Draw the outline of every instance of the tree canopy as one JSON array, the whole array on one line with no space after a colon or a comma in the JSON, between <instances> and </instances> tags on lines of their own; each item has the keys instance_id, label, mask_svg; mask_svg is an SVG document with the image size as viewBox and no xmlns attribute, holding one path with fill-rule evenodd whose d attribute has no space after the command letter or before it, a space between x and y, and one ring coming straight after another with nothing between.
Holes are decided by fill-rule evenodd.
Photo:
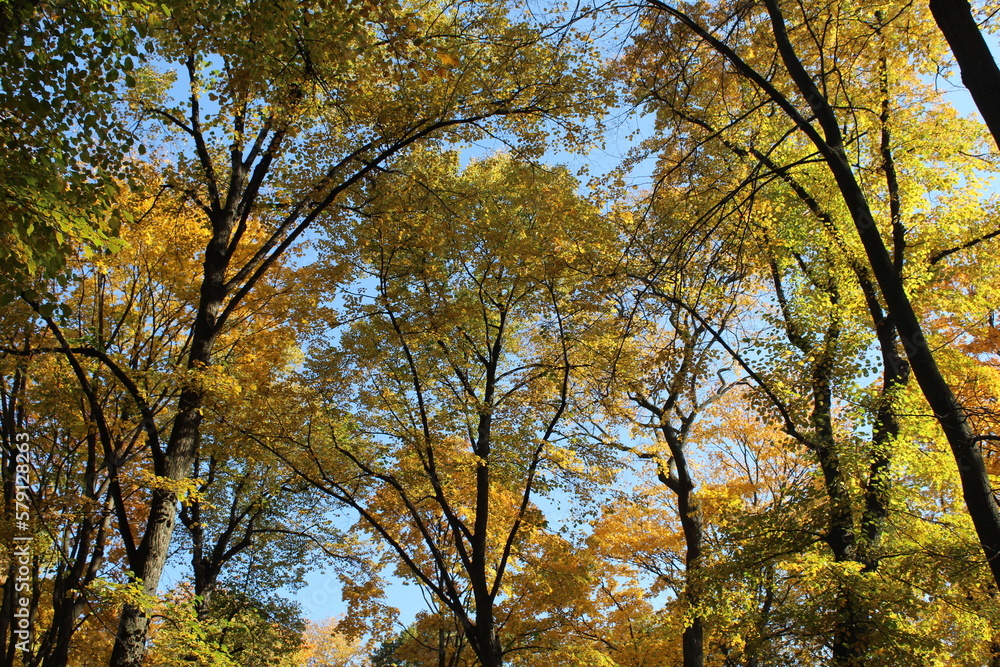
<instances>
[{"instance_id":1,"label":"tree canopy","mask_svg":"<svg viewBox=\"0 0 1000 667\"><path fill-rule=\"evenodd\" d=\"M882 1L564 5L514 2L93 2L0 2L0 265L1 665L599 666L1000 666L1000 467L1000 322L996 65L989 54L991 7L933 0L928 5ZM344 602L316 619L296 601L319 579L340 590ZM962 84L983 116L962 113L948 89Z\"/></svg>"}]
</instances>

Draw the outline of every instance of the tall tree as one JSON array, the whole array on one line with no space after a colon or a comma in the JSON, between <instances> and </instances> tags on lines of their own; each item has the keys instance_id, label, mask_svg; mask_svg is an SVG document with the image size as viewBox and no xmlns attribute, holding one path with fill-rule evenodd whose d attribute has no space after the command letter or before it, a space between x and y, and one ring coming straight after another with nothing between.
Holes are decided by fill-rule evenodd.
<instances>
[{"instance_id":1,"label":"tall tree","mask_svg":"<svg viewBox=\"0 0 1000 667\"><path fill-rule=\"evenodd\" d=\"M544 518L535 501L553 487L552 468L559 463L573 470L575 455L562 444L574 401L576 369L586 363L584 340L593 335L600 309L595 283L580 269L602 262L601 252L615 249L595 209L575 195L576 183L563 169L548 170L502 155L474 162L459 175L456 156L427 153L400 167L401 175L374 185L357 226L341 242L359 281L331 325L344 322L334 340L318 341L303 385L319 393L290 400L321 406L304 435L281 431L266 438L313 484L359 513L362 525L390 549L402 572L430 592L453 616L480 664L498 667L526 641L508 629L519 594L507 588L509 577L524 565L521 557L544 531ZM280 445L283 438L299 441L300 453ZM296 393L293 387L279 387L278 396ZM307 420L295 413L290 424Z\"/></svg>"},{"instance_id":2,"label":"tall tree","mask_svg":"<svg viewBox=\"0 0 1000 667\"><path fill-rule=\"evenodd\" d=\"M442 5L438 6L368 3L280 4L234 3L189 3L173 11L159 5L145 16L149 50L158 65L173 64L186 92L178 98L134 96L130 101L145 125L144 141L164 155L173 154L173 172L165 184L190 204L208 234L204 242L201 275L188 286L192 302L183 364L192 379L180 391L166 430L156 433L151 451L154 476L144 528L136 534L132 573L148 595L155 595L173 536L178 494L193 469L216 348L226 331L238 324L253 293L285 253L315 223L336 224L335 210L349 191L376 175L412 145L477 136L486 125L512 139L534 132L541 117L550 113L574 128L573 117L589 109L585 94L593 75L586 51L560 48L560 31L513 20L505 6ZM141 605L127 602L122 612L112 664L120 666L141 664L149 620Z\"/></svg>"},{"instance_id":3,"label":"tall tree","mask_svg":"<svg viewBox=\"0 0 1000 667\"><path fill-rule=\"evenodd\" d=\"M4 311L2 352L6 442L15 443L16 432L32 433L36 466L32 497L41 566L35 579L36 641L32 648L34 664L64 664L78 658L97 625L114 625L114 606L128 597L115 592L136 592L124 579L139 563L135 534L147 518L149 491L166 483L155 475L155 459L162 454L160 436L169 426L169 407L192 378L182 367L190 340L185 334L193 311L191 288L201 270L196 257L207 235L179 198L162 192L156 197L138 193L121 203L137 213L122 229L123 249L112 255L71 257L68 265L77 275L64 289L53 283L49 294L72 309L72 314L47 314L44 305L28 298ZM337 532L317 527L325 522L321 517L298 517L303 505L322 507L291 488L283 505L267 501L289 474L276 472L274 457L262 457L220 425L238 418L231 396L274 374L295 359L295 331L314 302L307 289L296 290L298 271L278 263L248 302L247 318L216 343L217 373L201 375L208 421L203 450L185 481L174 486L193 537L175 542L191 551L195 587L202 614L210 610L212 592L219 586L233 588L230 572L252 553L263 571L278 561L302 563L304 553L336 541ZM252 573L263 597L296 580L292 564L286 577ZM5 617L14 604L13 578L4 587ZM4 450L4 470L12 473L13 458ZM51 542L56 548L56 559L40 547ZM13 503L4 503L5 516L12 519ZM13 490L13 477L4 472L5 486ZM15 660L13 640L6 657ZM129 601L144 604L141 594Z\"/></svg>"},{"instance_id":4,"label":"tall tree","mask_svg":"<svg viewBox=\"0 0 1000 667\"><path fill-rule=\"evenodd\" d=\"M863 187L851 153L864 144L856 126L842 109L854 109L846 78L830 79L825 68L832 41L842 35L817 31L817 17L799 8L794 10L768 0L760 17L769 28L766 36L750 28L750 17L738 14L722 21L745 27L759 54L762 37L771 41L770 57L780 65L775 71L756 67L740 39L721 40L702 21L661 2L651 2L652 13L673 18L716 55L732 75L757 92L757 108L773 109L787 119L789 136L810 143L838 191L840 209L851 222L865 259L858 269L877 285L890 320L898 335L913 374L951 446L962 481L965 500L995 579L1000 580L1000 515L981 453L982 434L972 432L963 407L959 404L939 366L899 270L900 255L887 252L883 229L894 249L906 243L905 228L897 224L890 206L875 205ZM888 6L874 13L872 22L858 22L875 40L888 29L904 39L912 39L915 32L892 28L903 14ZM874 74L880 70L872 66L864 71ZM841 239L851 238L839 232Z\"/></svg>"},{"instance_id":5,"label":"tall tree","mask_svg":"<svg viewBox=\"0 0 1000 667\"><path fill-rule=\"evenodd\" d=\"M702 504L702 486L710 481L698 475L696 462L701 455L696 435L701 413L739 382L740 374L734 375L708 321L725 330L739 314L739 297L726 280L734 268L708 253L693 252L683 257L683 268L666 269L658 249L670 236L669 227L683 236L683 226L661 221L647 237L633 231L632 250L627 272L636 296L630 299L619 292L619 309L630 316L622 318L622 351L606 371L610 377L604 384L612 403L624 401L615 411L629 423L632 437L641 439L639 445L616 445L655 465L654 477L673 494L683 543L683 571L674 584L685 620L681 641L683 667L702 667L706 662L706 620L709 615L706 595L707 531ZM690 303L678 299L681 294L692 299Z\"/></svg>"},{"instance_id":6,"label":"tall tree","mask_svg":"<svg viewBox=\"0 0 1000 667\"><path fill-rule=\"evenodd\" d=\"M74 311L59 317L31 298L11 305L4 315L2 348L8 417L20 416L21 423L4 422L13 443L13 428L33 435L37 457L33 504L40 546L51 541L60 555L49 571L41 573L40 587L52 589L51 605L41 600L39 618L51 618L51 624L41 624L34 658L47 664L66 664L75 630L103 600L98 588L113 567L129 570L135 523L142 515L134 493L143 483L137 474L148 461L149 432L154 432L175 388L170 356L184 343L175 338L185 307L174 299L171 287L190 278L191 265L177 260L177 250L197 241L198 233L186 237L172 216L147 216L141 229L127 226L124 235L130 247L95 267L82 257L71 257L68 266L78 277L63 289L53 282L48 292ZM163 246L163 238L172 240L172 248ZM137 203L124 201L123 208Z\"/></svg>"}]
</instances>

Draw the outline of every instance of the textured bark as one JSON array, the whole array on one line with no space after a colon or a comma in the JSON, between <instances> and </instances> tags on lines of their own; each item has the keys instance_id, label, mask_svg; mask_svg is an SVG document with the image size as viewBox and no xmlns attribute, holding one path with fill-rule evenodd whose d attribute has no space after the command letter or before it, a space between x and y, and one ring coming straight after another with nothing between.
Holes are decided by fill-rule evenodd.
<instances>
[{"instance_id":1,"label":"textured bark","mask_svg":"<svg viewBox=\"0 0 1000 667\"><path fill-rule=\"evenodd\" d=\"M231 256L229 245L235 223L233 212L222 210L212 219L213 235L207 247L204 263L204 277L201 289L199 306L193 327L192 345L187 367L195 371L210 364L214 344L220 329L218 317L227 294L225 278ZM152 491L149 516L133 569L135 577L142 582L144 594L155 596L166 561L176 520L177 498L175 492L158 487ZM197 453L204 390L196 387L190 387L181 392L170 438L157 474L173 481L183 480L190 476ZM111 660L110 667L140 667L144 658L150 618L139 605L127 604L123 607Z\"/></svg>"},{"instance_id":2,"label":"textured bark","mask_svg":"<svg viewBox=\"0 0 1000 667\"><path fill-rule=\"evenodd\" d=\"M133 572L143 585L143 591L148 595L155 595L164 568L175 523L177 499L175 493L162 489L154 489L152 493L149 518L140 547L140 560ZM197 411L202 398L198 392L186 391L181 396L181 409L176 417L167 456L165 476L172 480L183 480L189 473L195 457L201 416ZM141 667L144 658L150 618L140 606L127 604L123 607L111 660L110 667Z\"/></svg>"},{"instance_id":3,"label":"textured bark","mask_svg":"<svg viewBox=\"0 0 1000 667\"><path fill-rule=\"evenodd\" d=\"M491 606L487 614L477 615L477 622L473 627L473 633L470 637L470 643L482 667L503 667L503 650L497 635Z\"/></svg>"},{"instance_id":4,"label":"textured bark","mask_svg":"<svg viewBox=\"0 0 1000 667\"><path fill-rule=\"evenodd\" d=\"M689 607L696 609L703 603L704 591L702 566L703 544L703 528L700 508L690 492L678 496L678 508L686 543L685 563L686 569L686 584L684 594ZM701 613L696 612L692 616L682 635L683 667L704 667L704 621Z\"/></svg>"},{"instance_id":5,"label":"textured bark","mask_svg":"<svg viewBox=\"0 0 1000 667\"><path fill-rule=\"evenodd\" d=\"M685 539L685 587L683 594L689 608L697 610L703 602L704 592L702 565L704 536L701 508L694 491L695 487L684 453L683 441L672 434L667 443L672 452L676 471L674 488L678 504L678 512ZM682 651L683 667L704 667L704 622L700 612L694 612L682 635Z\"/></svg>"}]
</instances>

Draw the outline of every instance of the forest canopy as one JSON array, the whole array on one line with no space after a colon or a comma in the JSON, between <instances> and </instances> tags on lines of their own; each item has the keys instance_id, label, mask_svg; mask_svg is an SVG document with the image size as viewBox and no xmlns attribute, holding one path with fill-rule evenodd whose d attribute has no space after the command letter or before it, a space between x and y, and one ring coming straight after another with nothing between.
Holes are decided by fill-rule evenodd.
<instances>
[{"instance_id":1,"label":"forest canopy","mask_svg":"<svg viewBox=\"0 0 1000 667\"><path fill-rule=\"evenodd\" d=\"M459 2L0 0L0 473L0 667L85 665L396 666L843 667L1000 666L1000 202L995 185L1000 141L1000 73L989 51L995 14L989 4L868 0L597 4ZM314 618L301 592L321 580L343 600Z\"/></svg>"}]
</instances>

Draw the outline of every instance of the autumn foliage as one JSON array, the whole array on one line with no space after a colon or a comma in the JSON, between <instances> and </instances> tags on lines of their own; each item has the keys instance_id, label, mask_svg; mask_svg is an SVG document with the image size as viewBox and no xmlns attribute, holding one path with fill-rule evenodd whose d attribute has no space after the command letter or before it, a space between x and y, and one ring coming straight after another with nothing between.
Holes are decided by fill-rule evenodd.
<instances>
[{"instance_id":1,"label":"autumn foliage","mask_svg":"<svg viewBox=\"0 0 1000 667\"><path fill-rule=\"evenodd\" d=\"M509 2L103 2L0 2L0 236L0 411L3 501L0 511L0 667L84 665L357 666L840 667L1000 665L1000 508L993 490L1000 474L1000 244L990 74L996 66L962 45L996 22L990 7L872 1L575 5ZM986 125L945 91L968 85ZM320 610L307 604L318 584L343 600Z\"/></svg>"}]
</instances>

